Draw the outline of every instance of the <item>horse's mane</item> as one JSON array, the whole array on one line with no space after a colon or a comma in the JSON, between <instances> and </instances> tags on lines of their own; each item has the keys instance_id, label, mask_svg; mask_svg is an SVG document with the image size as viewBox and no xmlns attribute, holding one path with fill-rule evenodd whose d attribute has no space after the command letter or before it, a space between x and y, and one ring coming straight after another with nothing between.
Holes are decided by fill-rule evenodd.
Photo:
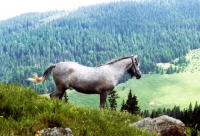
<instances>
[{"instance_id":1,"label":"horse's mane","mask_svg":"<svg viewBox=\"0 0 200 136\"><path fill-rule=\"evenodd\" d=\"M125 56L127 57L122 57L115 59L112 60L104 64L99 65L99 66L112 64L116 62L124 59L131 58L133 56Z\"/></svg>"}]
</instances>

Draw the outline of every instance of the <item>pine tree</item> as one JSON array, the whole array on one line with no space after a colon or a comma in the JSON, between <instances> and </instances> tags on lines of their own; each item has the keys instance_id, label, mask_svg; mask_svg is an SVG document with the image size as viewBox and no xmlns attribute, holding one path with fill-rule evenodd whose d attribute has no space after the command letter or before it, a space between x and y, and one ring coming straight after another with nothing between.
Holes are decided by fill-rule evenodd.
<instances>
[{"instance_id":1,"label":"pine tree","mask_svg":"<svg viewBox=\"0 0 200 136\"><path fill-rule=\"evenodd\" d=\"M116 99L119 98L118 93L117 95L115 89L110 95L108 99L110 104L110 108L113 110L116 110L117 106L117 104Z\"/></svg>"},{"instance_id":2,"label":"pine tree","mask_svg":"<svg viewBox=\"0 0 200 136\"><path fill-rule=\"evenodd\" d=\"M150 115L148 110L144 110L143 116L145 117L149 117Z\"/></svg>"},{"instance_id":3,"label":"pine tree","mask_svg":"<svg viewBox=\"0 0 200 136\"><path fill-rule=\"evenodd\" d=\"M171 66L167 69L166 74L173 74L174 72L172 65L169 65Z\"/></svg>"},{"instance_id":4,"label":"pine tree","mask_svg":"<svg viewBox=\"0 0 200 136\"><path fill-rule=\"evenodd\" d=\"M189 123L192 122L192 117L193 107L191 102L189 105L188 112L188 116L187 120Z\"/></svg>"},{"instance_id":5,"label":"pine tree","mask_svg":"<svg viewBox=\"0 0 200 136\"><path fill-rule=\"evenodd\" d=\"M130 106L130 113L135 114L139 114L140 113L140 109L138 105L137 97L134 95L132 97L132 102Z\"/></svg>"},{"instance_id":6,"label":"pine tree","mask_svg":"<svg viewBox=\"0 0 200 136\"><path fill-rule=\"evenodd\" d=\"M156 109L152 110L150 117L153 118L157 117L156 116L156 111L155 110Z\"/></svg>"},{"instance_id":7,"label":"pine tree","mask_svg":"<svg viewBox=\"0 0 200 136\"><path fill-rule=\"evenodd\" d=\"M123 101L121 109L121 111L126 110L130 113L133 114L139 114L140 113L140 109L138 105L137 97L134 95L132 95L132 93L131 88L128 95L128 98L125 104L123 99Z\"/></svg>"},{"instance_id":8,"label":"pine tree","mask_svg":"<svg viewBox=\"0 0 200 136\"><path fill-rule=\"evenodd\" d=\"M121 108L121 112L124 112L122 111L126 110L126 105L124 99L123 99Z\"/></svg>"},{"instance_id":9,"label":"pine tree","mask_svg":"<svg viewBox=\"0 0 200 136\"><path fill-rule=\"evenodd\" d=\"M127 107L126 111L127 109L129 113L131 110L131 106L133 102L132 101L132 93L131 88L128 95L128 98L126 102Z\"/></svg>"}]
</instances>

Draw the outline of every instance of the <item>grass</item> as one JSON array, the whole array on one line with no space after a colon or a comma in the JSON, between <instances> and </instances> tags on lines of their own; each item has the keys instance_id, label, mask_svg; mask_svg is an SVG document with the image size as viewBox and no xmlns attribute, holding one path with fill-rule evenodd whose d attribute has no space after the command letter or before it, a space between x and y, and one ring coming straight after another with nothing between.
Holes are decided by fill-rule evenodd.
<instances>
[{"instance_id":1,"label":"grass","mask_svg":"<svg viewBox=\"0 0 200 136\"><path fill-rule=\"evenodd\" d=\"M200 94L199 88L200 88L199 80L196 78L200 76L200 72L195 73L174 74L172 75L155 75L157 74L143 75L143 76L140 80L136 81L137 80L131 80L125 83L118 86L117 87L118 90L122 90L124 86L128 88L123 91L117 91L119 92L119 96L124 96L122 95L126 92L127 95L129 89L132 89L132 91L138 98L139 104L142 110L148 109L148 110L160 108L171 108L175 106L179 106L183 109L188 107L191 102L194 105L196 101L199 102Z\"/></svg>"},{"instance_id":2,"label":"grass","mask_svg":"<svg viewBox=\"0 0 200 136\"><path fill-rule=\"evenodd\" d=\"M74 135L77 136L111 136L118 135L120 136L124 135L129 136L154 136L155 134L145 131L139 129L134 127L129 127L129 124L137 121L141 119L141 117L129 114L116 111L105 110L101 110L98 108L88 108L75 106L69 103L65 103L58 100L51 100L38 94L34 90L18 85L14 85L12 84L8 85L0 84L0 125L0 135L5 136L9 135L10 136L18 135L23 136L35 135L38 131L44 128L53 127L67 127L71 128Z\"/></svg>"}]
</instances>

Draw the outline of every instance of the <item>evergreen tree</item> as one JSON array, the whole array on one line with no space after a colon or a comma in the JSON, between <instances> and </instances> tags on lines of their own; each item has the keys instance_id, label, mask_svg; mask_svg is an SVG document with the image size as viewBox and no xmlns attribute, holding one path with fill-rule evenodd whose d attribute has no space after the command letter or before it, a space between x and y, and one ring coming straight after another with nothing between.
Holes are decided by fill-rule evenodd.
<instances>
[{"instance_id":1,"label":"evergreen tree","mask_svg":"<svg viewBox=\"0 0 200 136\"><path fill-rule=\"evenodd\" d=\"M171 64L170 67L167 69L166 74L173 74L174 72L174 70Z\"/></svg>"},{"instance_id":2,"label":"evergreen tree","mask_svg":"<svg viewBox=\"0 0 200 136\"><path fill-rule=\"evenodd\" d=\"M119 97L115 90L110 94L110 95L108 99L110 104L110 108L113 110L116 110L117 106L117 104L116 99L119 98Z\"/></svg>"},{"instance_id":3,"label":"evergreen tree","mask_svg":"<svg viewBox=\"0 0 200 136\"><path fill-rule=\"evenodd\" d=\"M153 118L157 117L156 114L156 110L154 110L156 109L152 110L150 117Z\"/></svg>"},{"instance_id":4,"label":"evergreen tree","mask_svg":"<svg viewBox=\"0 0 200 136\"><path fill-rule=\"evenodd\" d=\"M133 114L139 114L140 113L140 109L138 105L138 101L136 96L134 95L133 94L132 101L130 108L130 112Z\"/></svg>"},{"instance_id":5,"label":"evergreen tree","mask_svg":"<svg viewBox=\"0 0 200 136\"><path fill-rule=\"evenodd\" d=\"M123 99L121 107L121 111L122 113L125 109L126 111L126 105L124 99Z\"/></svg>"},{"instance_id":6,"label":"evergreen tree","mask_svg":"<svg viewBox=\"0 0 200 136\"><path fill-rule=\"evenodd\" d=\"M121 110L124 109L122 110L127 110L129 113L134 114L139 114L140 113L140 109L138 105L137 97L134 95L132 95L132 93L131 88L128 95L128 98L125 104L124 105L124 100L122 104Z\"/></svg>"},{"instance_id":7,"label":"evergreen tree","mask_svg":"<svg viewBox=\"0 0 200 136\"><path fill-rule=\"evenodd\" d=\"M190 103L189 106L187 114L188 114L187 122L189 123L192 122L192 116L193 118L192 114L193 110L192 103Z\"/></svg>"},{"instance_id":8,"label":"evergreen tree","mask_svg":"<svg viewBox=\"0 0 200 136\"><path fill-rule=\"evenodd\" d=\"M150 115L148 110L144 110L143 116L145 117L149 117Z\"/></svg>"}]
</instances>

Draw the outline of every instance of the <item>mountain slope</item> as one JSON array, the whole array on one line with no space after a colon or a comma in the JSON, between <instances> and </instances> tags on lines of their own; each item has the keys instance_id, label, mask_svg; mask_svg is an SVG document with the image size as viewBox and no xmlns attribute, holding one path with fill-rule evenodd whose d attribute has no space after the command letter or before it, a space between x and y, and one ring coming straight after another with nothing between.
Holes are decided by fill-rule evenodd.
<instances>
[{"instance_id":1,"label":"mountain slope","mask_svg":"<svg viewBox=\"0 0 200 136\"><path fill-rule=\"evenodd\" d=\"M157 1L126 1L114 2L79 8L79 9L67 14L59 11L43 13L31 13L22 15L6 21L0 21L0 58L1 62L0 67L0 82L8 83L13 82L31 86L41 93L52 92L55 87L52 79L46 82L42 85L37 85L31 84L25 80L35 72L42 76L44 71L50 64L68 60L77 62L87 66L95 66L106 63L108 61L115 58L137 54L141 65L141 69L144 74L155 72L160 73L156 64L169 62L176 58L183 56L190 50L196 49L200 47L200 29L199 25L200 1L190 1L185 0L181 1L177 0L169 0L165 2ZM128 78L126 77L119 82L123 82Z\"/></svg>"}]
</instances>

